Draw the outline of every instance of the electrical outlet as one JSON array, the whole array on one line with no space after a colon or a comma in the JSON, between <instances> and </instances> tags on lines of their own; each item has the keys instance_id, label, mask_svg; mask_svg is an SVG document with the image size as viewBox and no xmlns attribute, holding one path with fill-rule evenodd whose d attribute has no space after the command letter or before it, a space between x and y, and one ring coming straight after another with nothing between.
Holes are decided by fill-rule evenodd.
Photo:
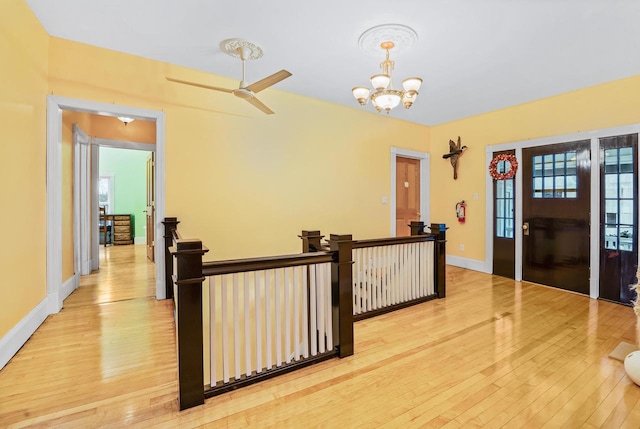
<instances>
[{"instance_id":1,"label":"electrical outlet","mask_svg":"<svg viewBox=\"0 0 640 429\"><path fill-rule=\"evenodd\" d=\"M460 246L460 251L464 251L464 244L460 244L460 245L459 248Z\"/></svg>"}]
</instances>

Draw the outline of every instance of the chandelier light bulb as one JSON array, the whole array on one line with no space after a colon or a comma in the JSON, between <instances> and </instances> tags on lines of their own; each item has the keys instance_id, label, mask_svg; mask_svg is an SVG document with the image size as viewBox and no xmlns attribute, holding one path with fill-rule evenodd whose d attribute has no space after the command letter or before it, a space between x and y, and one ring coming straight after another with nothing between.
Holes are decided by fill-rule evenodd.
<instances>
[{"instance_id":1,"label":"chandelier light bulb","mask_svg":"<svg viewBox=\"0 0 640 429\"><path fill-rule=\"evenodd\" d=\"M390 75L384 74L379 74L371 76L370 80L373 87L377 90L382 90L386 89L389 85L391 81L391 79Z\"/></svg>"},{"instance_id":2,"label":"chandelier light bulb","mask_svg":"<svg viewBox=\"0 0 640 429\"><path fill-rule=\"evenodd\" d=\"M405 91L418 91L422 83L422 78L413 77L412 78L408 78L403 81L402 80L402 85Z\"/></svg>"},{"instance_id":3,"label":"chandelier light bulb","mask_svg":"<svg viewBox=\"0 0 640 429\"><path fill-rule=\"evenodd\" d=\"M363 106L367 104L369 97L370 93L370 89L369 89L365 87L355 87L351 90L354 96L359 103L359 104Z\"/></svg>"}]
</instances>

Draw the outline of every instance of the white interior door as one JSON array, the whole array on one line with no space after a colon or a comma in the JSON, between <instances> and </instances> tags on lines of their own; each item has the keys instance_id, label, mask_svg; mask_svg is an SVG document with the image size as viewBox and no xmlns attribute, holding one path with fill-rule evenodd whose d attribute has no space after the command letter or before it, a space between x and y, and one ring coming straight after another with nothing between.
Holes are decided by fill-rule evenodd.
<instances>
[{"instance_id":1,"label":"white interior door","mask_svg":"<svg viewBox=\"0 0 640 429\"><path fill-rule=\"evenodd\" d=\"M76 167L74 169L74 217L77 221L74 222L74 266L75 272L84 275L90 274L92 266L91 249L91 152L90 138L84 131L74 124L73 129L74 153L74 163Z\"/></svg>"}]
</instances>

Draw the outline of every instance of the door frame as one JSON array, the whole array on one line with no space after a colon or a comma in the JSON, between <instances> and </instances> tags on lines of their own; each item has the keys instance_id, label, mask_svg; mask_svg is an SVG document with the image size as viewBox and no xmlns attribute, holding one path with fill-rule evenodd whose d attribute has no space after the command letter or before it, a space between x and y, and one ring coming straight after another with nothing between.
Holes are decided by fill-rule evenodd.
<instances>
[{"instance_id":1,"label":"door frame","mask_svg":"<svg viewBox=\"0 0 640 429\"><path fill-rule=\"evenodd\" d=\"M160 255L163 234L162 224L158 220L165 217L165 112L158 111L51 95L47 95L47 126L46 137L47 159L46 187L47 203L47 262L46 266L47 308L49 314L58 313L62 308L63 301L69 294L62 290L62 193L62 110L68 110L115 116L127 116L139 119L155 121L156 125L156 191L157 217L155 230L156 250ZM159 259L156 264L156 299L165 299L165 280L164 261Z\"/></svg>"},{"instance_id":2,"label":"door frame","mask_svg":"<svg viewBox=\"0 0 640 429\"><path fill-rule=\"evenodd\" d=\"M396 237L396 158L400 157L416 159L420 160L420 184L421 188L420 195L420 220L429 226L430 218L430 203L429 199L430 173L430 153L422 152L396 147L391 147L391 176L390 211L391 224L390 225L390 233L392 237ZM384 196L382 202L384 205Z\"/></svg>"},{"instance_id":3,"label":"door frame","mask_svg":"<svg viewBox=\"0 0 640 429\"><path fill-rule=\"evenodd\" d=\"M493 183L488 171L493 152L504 150L515 150L517 159L521 164L523 148L542 146L581 140L590 140L591 160L591 191L590 214L590 297L596 299L599 295L599 281L600 195L600 167L599 138L627 134L640 133L640 124L630 125L548 137L486 146L485 150L486 192L486 219L493 219ZM522 252L522 197L523 179L522 174L516 174L515 179L516 198L515 205L516 212L514 229L518 232L515 237L515 281L521 281L523 257ZM492 273L493 249L493 235L494 231L493 222L486 222L485 237L485 272Z\"/></svg>"}]
</instances>

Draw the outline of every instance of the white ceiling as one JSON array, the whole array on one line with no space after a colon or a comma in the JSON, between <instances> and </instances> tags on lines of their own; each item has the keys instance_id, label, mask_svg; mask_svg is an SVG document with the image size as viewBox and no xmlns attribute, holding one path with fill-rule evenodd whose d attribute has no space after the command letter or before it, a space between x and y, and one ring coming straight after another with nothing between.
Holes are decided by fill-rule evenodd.
<instances>
[{"instance_id":1,"label":"white ceiling","mask_svg":"<svg viewBox=\"0 0 640 429\"><path fill-rule=\"evenodd\" d=\"M252 0L26 0L50 35L185 66L236 79L241 77L240 61L220 52L219 41L234 37L246 39L259 44L265 52L263 58L247 63L247 81L253 82L281 69L287 69L293 76L277 84L275 88L376 113L371 105L361 108L350 94L353 86L368 86L368 77L378 72L383 53L377 58L366 55L358 46L358 37L367 29L380 24L395 23L411 26L418 33L418 43L412 48L391 56L396 62L393 82L397 88L403 78L420 75L424 80L417 102L409 111L399 107L391 112L391 116L422 124L433 125L514 105L585 87L640 74L640 0L358 0L326 0L322 1L282 0L262 1ZM206 84L220 85L213 76Z\"/></svg>"}]
</instances>

